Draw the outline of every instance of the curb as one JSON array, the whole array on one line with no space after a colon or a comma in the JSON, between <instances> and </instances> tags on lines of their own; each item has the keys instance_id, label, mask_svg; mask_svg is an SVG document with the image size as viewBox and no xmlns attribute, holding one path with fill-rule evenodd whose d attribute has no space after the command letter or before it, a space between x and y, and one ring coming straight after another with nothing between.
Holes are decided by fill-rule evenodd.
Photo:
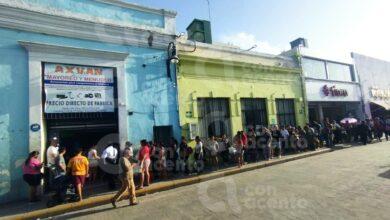
<instances>
[{"instance_id":1,"label":"curb","mask_svg":"<svg viewBox=\"0 0 390 220\"><path fill-rule=\"evenodd\" d=\"M316 151L301 153L301 154L285 156L284 158L244 165L242 168L229 168L219 171L207 174L197 176L193 176L181 179L174 180L157 183L143 189L136 190L136 195L139 196L172 189L202 182L227 176L263 168L284 163L309 157L334 151L332 149L327 148ZM111 199L115 194L110 194L97 196L86 199L81 202L69 203L60 205L50 208L48 208L11 216L4 216L9 219L30 219L45 218L65 213L84 209L106 204L109 204Z\"/></svg>"}]
</instances>

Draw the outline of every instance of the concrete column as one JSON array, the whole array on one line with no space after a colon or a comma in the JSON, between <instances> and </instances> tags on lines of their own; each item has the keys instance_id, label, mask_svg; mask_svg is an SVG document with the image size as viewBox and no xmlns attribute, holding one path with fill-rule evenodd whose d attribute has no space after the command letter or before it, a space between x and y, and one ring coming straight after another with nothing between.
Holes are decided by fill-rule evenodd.
<instances>
[{"instance_id":1,"label":"concrete column","mask_svg":"<svg viewBox=\"0 0 390 220\"><path fill-rule=\"evenodd\" d=\"M319 123L323 122L324 118L323 112L322 105L320 102L317 106L317 110L318 114Z\"/></svg>"}]
</instances>

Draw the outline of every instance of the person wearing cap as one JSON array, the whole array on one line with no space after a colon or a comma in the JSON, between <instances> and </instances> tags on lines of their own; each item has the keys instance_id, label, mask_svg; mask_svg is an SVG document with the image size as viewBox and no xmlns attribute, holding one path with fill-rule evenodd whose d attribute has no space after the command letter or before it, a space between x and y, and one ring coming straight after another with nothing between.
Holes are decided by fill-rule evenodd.
<instances>
[{"instance_id":1,"label":"person wearing cap","mask_svg":"<svg viewBox=\"0 0 390 220\"><path fill-rule=\"evenodd\" d=\"M137 164L135 163L131 163L131 155L132 153L129 148L126 148L123 153L123 155L119 160L119 165L122 172L121 172L120 176L121 184L122 184L121 188L117 193L111 200L111 202L114 208L116 208L116 202L120 200L126 191L128 191L129 199L129 205L136 205L138 204L136 200L135 187L133 176L133 167Z\"/></svg>"}]
</instances>

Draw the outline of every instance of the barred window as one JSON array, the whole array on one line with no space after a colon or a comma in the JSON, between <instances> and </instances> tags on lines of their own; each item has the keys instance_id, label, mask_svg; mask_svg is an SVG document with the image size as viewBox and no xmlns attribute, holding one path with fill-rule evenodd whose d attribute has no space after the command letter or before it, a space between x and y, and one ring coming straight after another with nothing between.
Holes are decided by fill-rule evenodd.
<instances>
[{"instance_id":1,"label":"barred window","mask_svg":"<svg viewBox=\"0 0 390 220\"><path fill-rule=\"evenodd\" d=\"M258 128L262 126L266 126L268 125L267 118L266 101L265 99L257 98L242 98L241 101L241 105L242 117L243 129L244 127L247 131L249 128L254 128L254 129Z\"/></svg>"},{"instance_id":2,"label":"barred window","mask_svg":"<svg viewBox=\"0 0 390 220\"><path fill-rule=\"evenodd\" d=\"M226 135L231 136L230 112L229 103L229 98L198 98L198 104L200 124L200 134L202 137L219 136Z\"/></svg>"},{"instance_id":3,"label":"barred window","mask_svg":"<svg viewBox=\"0 0 390 220\"><path fill-rule=\"evenodd\" d=\"M292 125L296 125L295 112L294 100L292 99L276 99L277 115L278 124L283 126Z\"/></svg>"}]
</instances>

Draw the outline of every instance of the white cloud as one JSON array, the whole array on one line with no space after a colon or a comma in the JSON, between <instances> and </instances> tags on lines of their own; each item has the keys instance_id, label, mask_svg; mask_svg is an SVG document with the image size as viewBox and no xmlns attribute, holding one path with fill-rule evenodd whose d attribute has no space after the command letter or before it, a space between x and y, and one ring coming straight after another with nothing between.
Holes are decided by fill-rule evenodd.
<instances>
[{"instance_id":1,"label":"white cloud","mask_svg":"<svg viewBox=\"0 0 390 220\"><path fill-rule=\"evenodd\" d=\"M243 49L248 49L255 45L257 45L258 46L252 50L254 51L265 53L274 54L276 55L279 54L284 50L280 47L279 47L271 45L266 41L262 41L257 39L254 35L244 32L234 34L230 35L224 35L220 37L220 41L223 43L231 44L239 47Z\"/></svg>"}]
</instances>

